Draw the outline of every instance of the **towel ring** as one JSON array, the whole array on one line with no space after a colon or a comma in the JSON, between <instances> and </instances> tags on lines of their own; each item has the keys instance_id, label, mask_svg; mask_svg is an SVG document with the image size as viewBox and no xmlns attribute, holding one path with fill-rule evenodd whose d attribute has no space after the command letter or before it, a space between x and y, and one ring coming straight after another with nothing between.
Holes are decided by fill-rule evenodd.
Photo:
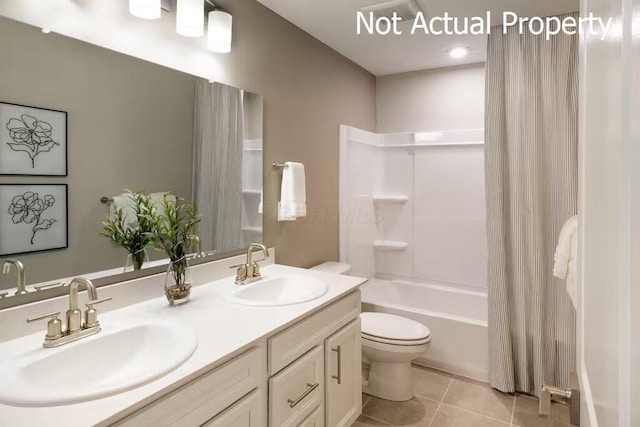
<instances>
[{"instance_id":1,"label":"towel ring","mask_svg":"<svg viewBox=\"0 0 640 427\"><path fill-rule=\"evenodd\" d=\"M283 163L279 163L273 162L272 165L273 169L276 170L282 169L286 167L287 167L287 165Z\"/></svg>"}]
</instances>

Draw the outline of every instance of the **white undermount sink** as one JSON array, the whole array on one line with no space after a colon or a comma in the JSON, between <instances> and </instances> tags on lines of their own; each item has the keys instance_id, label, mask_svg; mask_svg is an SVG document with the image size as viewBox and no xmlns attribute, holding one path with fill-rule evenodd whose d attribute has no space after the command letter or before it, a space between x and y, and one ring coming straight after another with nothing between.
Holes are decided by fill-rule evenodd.
<instances>
[{"instance_id":1,"label":"white undermount sink","mask_svg":"<svg viewBox=\"0 0 640 427\"><path fill-rule=\"evenodd\" d=\"M260 280L247 285L236 285L228 292L222 294L224 299L235 304L251 306L283 306L296 304L314 300L325 294L329 287L321 280L311 276L295 275L277 275L264 277Z\"/></svg>"},{"instance_id":2,"label":"white undermount sink","mask_svg":"<svg viewBox=\"0 0 640 427\"><path fill-rule=\"evenodd\" d=\"M198 344L197 335L187 326L175 321L158 320L145 322L113 330L104 329L100 333L54 349L39 348L32 351L17 352L11 359L2 361L3 372L0 384L0 402L20 406L49 406L80 402L111 395L131 389L156 379L181 365L192 356Z\"/></svg>"}]
</instances>

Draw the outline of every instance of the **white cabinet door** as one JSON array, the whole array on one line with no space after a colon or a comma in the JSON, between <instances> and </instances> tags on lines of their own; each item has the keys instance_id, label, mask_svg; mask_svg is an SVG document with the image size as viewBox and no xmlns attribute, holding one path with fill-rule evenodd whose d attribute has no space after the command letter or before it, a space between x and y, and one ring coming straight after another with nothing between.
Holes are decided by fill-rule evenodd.
<instances>
[{"instance_id":1,"label":"white cabinet door","mask_svg":"<svg viewBox=\"0 0 640 427\"><path fill-rule=\"evenodd\" d=\"M362 411L362 403L361 392L362 388L361 369L361 324L358 318L328 338L325 342L325 389L326 425L332 427L351 426Z\"/></svg>"},{"instance_id":2,"label":"white cabinet door","mask_svg":"<svg viewBox=\"0 0 640 427\"><path fill-rule=\"evenodd\" d=\"M267 412L266 408L267 404L265 393L260 389L253 391L253 392L236 403L222 413L211 420L203 424L202 427L267 427Z\"/></svg>"}]
</instances>

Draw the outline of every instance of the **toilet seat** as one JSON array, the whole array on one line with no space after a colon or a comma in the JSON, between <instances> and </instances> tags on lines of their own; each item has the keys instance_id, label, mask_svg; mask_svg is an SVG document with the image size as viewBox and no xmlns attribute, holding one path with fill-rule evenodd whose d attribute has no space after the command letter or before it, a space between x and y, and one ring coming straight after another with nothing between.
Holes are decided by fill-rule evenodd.
<instances>
[{"instance_id":1,"label":"toilet seat","mask_svg":"<svg viewBox=\"0 0 640 427\"><path fill-rule=\"evenodd\" d=\"M426 344L431 341L430 330L421 323L407 318L385 313L365 312L360 314L361 320L361 332L362 338L370 341L387 344L402 346L413 346Z\"/></svg>"},{"instance_id":2,"label":"toilet seat","mask_svg":"<svg viewBox=\"0 0 640 427\"><path fill-rule=\"evenodd\" d=\"M431 336L427 337L420 340L396 340L392 339L373 336L365 333L361 333L361 338L368 341L384 344L394 345L401 346L416 346L426 344L431 341Z\"/></svg>"}]
</instances>

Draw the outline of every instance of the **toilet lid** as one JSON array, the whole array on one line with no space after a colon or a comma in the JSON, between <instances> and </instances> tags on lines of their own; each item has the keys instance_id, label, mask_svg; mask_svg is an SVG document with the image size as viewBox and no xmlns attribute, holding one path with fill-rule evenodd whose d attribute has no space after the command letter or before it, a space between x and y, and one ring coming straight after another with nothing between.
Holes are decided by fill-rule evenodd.
<instances>
[{"instance_id":1,"label":"toilet lid","mask_svg":"<svg viewBox=\"0 0 640 427\"><path fill-rule=\"evenodd\" d=\"M360 314L362 334L394 341L420 341L430 337L430 330L421 323L407 318L385 313L381 313L366 312Z\"/></svg>"}]
</instances>

